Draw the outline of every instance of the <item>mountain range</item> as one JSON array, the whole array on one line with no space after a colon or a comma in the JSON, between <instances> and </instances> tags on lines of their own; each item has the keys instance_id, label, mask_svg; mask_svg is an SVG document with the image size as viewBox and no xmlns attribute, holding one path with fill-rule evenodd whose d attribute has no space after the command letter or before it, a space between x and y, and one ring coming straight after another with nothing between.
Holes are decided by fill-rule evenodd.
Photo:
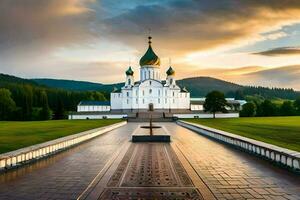
<instances>
[{"instance_id":1,"label":"mountain range","mask_svg":"<svg viewBox=\"0 0 300 200\"><path fill-rule=\"evenodd\" d=\"M226 81L214 78L208 77L195 77L191 78L188 78L177 80L177 84L182 87L186 87L190 92L192 97L203 97L209 92L213 90L217 90L221 91L228 97L235 97L240 98L247 95L258 95L267 98L295 99L300 96L300 92L289 89L272 88L262 87L258 87L244 86ZM19 84L28 84L48 88L56 88L65 90L76 91L99 91L105 94L109 97L109 93L115 88L121 88L125 83L106 84L89 82L85 81L68 80L58 79L26 79L4 74L0 74L0 87L8 83Z\"/></svg>"},{"instance_id":2,"label":"mountain range","mask_svg":"<svg viewBox=\"0 0 300 200\"><path fill-rule=\"evenodd\" d=\"M208 76L213 77L224 80L229 80L232 82L238 83L241 85L252 85L268 87L273 87L292 88L296 90L300 91L300 65L292 65L288 66L284 66L272 68L268 67L256 66L251 66L235 68L205 68L198 70L194 71L193 74L204 76Z\"/></svg>"},{"instance_id":3,"label":"mountain range","mask_svg":"<svg viewBox=\"0 0 300 200\"><path fill-rule=\"evenodd\" d=\"M182 87L186 87L190 92L192 97L203 97L211 91L216 90L222 91L228 97L236 97L238 91L240 99L240 95L259 95L268 98L294 99L300 96L300 92L290 89L270 88L264 87L260 87L244 86L226 81L210 77L194 77L192 78L187 78L176 81L178 85ZM43 85L49 87L60 88L68 90L83 91L99 91L103 92L107 94L111 92L115 88L121 88L125 83L105 84L97 83L81 81L68 80L46 79L30 79L40 85Z\"/></svg>"}]
</instances>

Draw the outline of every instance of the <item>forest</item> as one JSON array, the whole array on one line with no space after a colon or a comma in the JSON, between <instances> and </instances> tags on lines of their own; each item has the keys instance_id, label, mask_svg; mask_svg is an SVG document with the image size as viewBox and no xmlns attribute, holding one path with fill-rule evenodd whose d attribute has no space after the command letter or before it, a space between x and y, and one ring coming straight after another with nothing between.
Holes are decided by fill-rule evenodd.
<instances>
[{"instance_id":1,"label":"forest","mask_svg":"<svg viewBox=\"0 0 300 200\"><path fill-rule=\"evenodd\" d=\"M68 111L75 111L78 103L82 100L89 100L108 101L110 89L118 84L102 85L102 90L79 90L51 87L42 83L43 78L38 82L28 79L24 79L4 74L0 74L0 120L14 120L27 121L36 120L63 119L67 118ZM194 78L184 79L178 82L187 87L196 96L205 96L210 91L218 89L220 91L224 92L226 97L233 97L240 100L245 99L252 105L247 104L248 111L244 110L241 116L261 116L298 115L300 108L297 107L299 103L300 92L289 89L273 88L246 86L242 86L216 79L207 78ZM83 82L74 81L69 83L75 84L78 87L82 87ZM68 82L63 80L58 83L61 85ZM89 88L92 84L88 83ZM96 84L91 86L98 87ZM57 83L54 79L52 82Z\"/></svg>"},{"instance_id":2,"label":"forest","mask_svg":"<svg viewBox=\"0 0 300 200\"><path fill-rule=\"evenodd\" d=\"M15 77L7 75L2 75L0 78L0 120L20 120L24 121L35 120L61 119L65 119L67 116L67 111L75 110L78 103L82 100L95 100L104 101L108 99L103 93L96 91L72 91L61 89L51 88L44 86L39 85L32 81L26 79L22 79Z\"/></svg>"}]
</instances>

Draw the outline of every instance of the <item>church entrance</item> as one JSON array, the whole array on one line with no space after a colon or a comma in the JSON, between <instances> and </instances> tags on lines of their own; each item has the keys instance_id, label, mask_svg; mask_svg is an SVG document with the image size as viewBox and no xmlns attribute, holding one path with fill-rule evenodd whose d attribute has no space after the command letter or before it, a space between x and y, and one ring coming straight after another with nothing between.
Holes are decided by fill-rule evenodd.
<instances>
[{"instance_id":1,"label":"church entrance","mask_svg":"<svg viewBox=\"0 0 300 200\"><path fill-rule=\"evenodd\" d=\"M149 109L149 111L154 111L154 108L153 103L150 103L148 107Z\"/></svg>"}]
</instances>

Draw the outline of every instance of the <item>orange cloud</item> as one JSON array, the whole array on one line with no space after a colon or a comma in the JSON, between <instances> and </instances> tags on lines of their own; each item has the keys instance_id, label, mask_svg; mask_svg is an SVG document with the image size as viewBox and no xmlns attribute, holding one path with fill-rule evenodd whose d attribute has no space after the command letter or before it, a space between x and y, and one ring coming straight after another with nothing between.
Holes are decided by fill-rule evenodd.
<instances>
[{"instance_id":1,"label":"orange cloud","mask_svg":"<svg viewBox=\"0 0 300 200\"><path fill-rule=\"evenodd\" d=\"M300 55L300 48L298 47L281 47L279 48L271 49L269 50L255 53L253 53L257 55L270 56L283 56L296 55Z\"/></svg>"},{"instance_id":2,"label":"orange cloud","mask_svg":"<svg viewBox=\"0 0 300 200\"><path fill-rule=\"evenodd\" d=\"M184 1L169 2L165 4L150 5L146 6L140 5L121 14L105 20L105 25L111 37L116 38L131 46L136 46L141 49L145 44L145 40L140 40L141 35L145 35L149 27L151 28L154 38L153 42L156 48L160 50L163 56L168 54L177 55L188 54L192 52L205 50L222 47L230 48L243 45L262 40L284 37L284 33L278 33L266 36L260 34L280 29L284 26L299 22L300 20L300 1L296 0L281 1L275 0L262 0L258 1L254 0L235 1L219 0L216 2L206 0L200 1L192 1L188 0Z\"/></svg>"}]
</instances>

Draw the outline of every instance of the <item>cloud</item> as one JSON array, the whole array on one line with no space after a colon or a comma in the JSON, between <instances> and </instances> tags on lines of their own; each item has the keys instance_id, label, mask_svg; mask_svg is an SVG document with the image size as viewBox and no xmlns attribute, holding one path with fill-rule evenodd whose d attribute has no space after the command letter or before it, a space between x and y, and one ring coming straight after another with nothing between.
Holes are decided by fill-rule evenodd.
<instances>
[{"instance_id":1,"label":"cloud","mask_svg":"<svg viewBox=\"0 0 300 200\"><path fill-rule=\"evenodd\" d=\"M272 49L265 51L255 53L253 53L257 55L270 56L283 56L296 55L300 55L300 48L298 47L281 47L273 49Z\"/></svg>"},{"instance_id":2,"label":"cloud","mask_svg":"<svg viewBox=\"0 0 300 200\"><path fill-rule=\"evenodd\" d=\"M10 57L16 56L18 54L23 56L39 54L50 51L57 48L63 47L68 45L77 44L90 38L93 34L91 31L90 26L93 19L93 12L87 6L94 1L90 0L9 0L1 0L0 5L0 53Z\"/></svg>"},{"instance_id":3,"label":"cloud","mask_svg":"<svg viewBox=\"0 0 300 200\"><path fill-rule=\"evenodd\" d=\"M300 74L300 65L294 65L292 66L286 66L269 69L264 70L247 74L246 74L242 77L249 80L257 85L259 85L271 87L277 87L292 88L297 90L300 91L300 78L299 80Z\"/></svg>"},{"instance_id":4,"label":"cloud","mask_svg":"<svg viewBox=\"0 0 300 200\"><path fill-rule=\"evenodd\" d=\"M253 66L234 68L216 68L199 70L195 70L189 77L200 76L208 76L217 78L243 85L262 86L270 87L291 88L300 91L300 65L292 65L290 66L283 66L274 68L270 68L258 66Z\"/></svg>"},{"instance_id":5,"label":"cloud","mask_svg":"<svg viewBox=\"0 0 300 200\"><path fill-rule=\"evenodd\" d=\"M283 33L279 33L273 34L267 37L261 34L279 29L284 26L299 22L300 18L300 1L296 0L279 1L277 0L250 0L238 1L218 0L218 1L204 0L199 1L189 0L185 1L170 1L159 4L141 5L125 10L120 14L103 20L106 30L112 38L121 40L126 44L140 48L145 44L145 37L148 28L151 28L154 39L153 44L164 54L186 54L191 52L205 50L219 47L240 45L261 40L284 37ZM138 39L142 37L144 40Z\"/></svg>"}]
</instances>

